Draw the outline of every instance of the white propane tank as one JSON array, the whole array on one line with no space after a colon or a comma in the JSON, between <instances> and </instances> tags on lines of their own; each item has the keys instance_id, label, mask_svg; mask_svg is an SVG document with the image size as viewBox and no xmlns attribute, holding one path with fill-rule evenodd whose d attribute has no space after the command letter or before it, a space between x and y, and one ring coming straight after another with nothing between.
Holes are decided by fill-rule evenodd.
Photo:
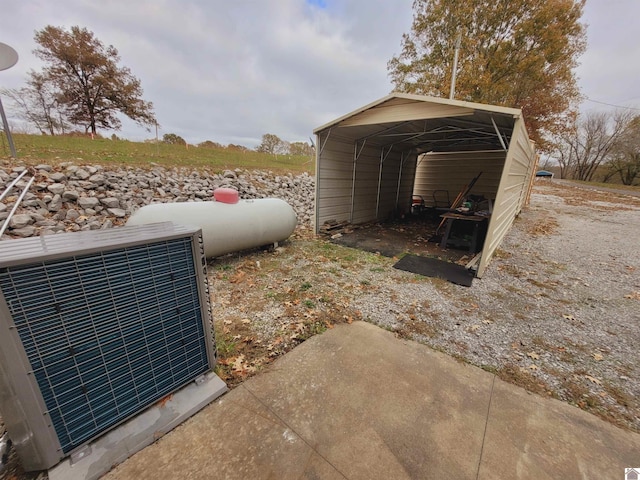
<instances>
[{"instance_id":1,"label":"white propane tank","mask_svg":"<svg viewBox=\"0 0 640 480\"><path fill-rule=\"evenodd\" d=\"M287 239L294 231L297 221L296 215L292 207L285 201L275 198L240 200L234 204L217 201L167 203L146 205L132 214L126 223L128 225L138 225L169 221L179 224L199 226L202 231L204 247L206 257L217 257L225 254L275 243Z\"/></svg>"}]
</instances>

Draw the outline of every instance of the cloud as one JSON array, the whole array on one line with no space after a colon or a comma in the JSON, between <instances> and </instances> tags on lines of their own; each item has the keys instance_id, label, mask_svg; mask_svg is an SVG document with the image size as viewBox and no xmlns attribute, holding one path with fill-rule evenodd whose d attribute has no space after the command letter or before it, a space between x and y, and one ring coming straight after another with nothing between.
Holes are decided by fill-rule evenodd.
<instances>
[{"instance_id":1,"label":"cloud","mask_svg":"<svg viewBox=\"0 0 640 480\"><path fill-rule=\"evenodd\" d=\"M583 20L587 25L588 46L577 72L583 95L597 101L625 106L640 107L640 92L638 91L637 80L640 75L640 67L637 41L633 39L634 23L637 28L640 15L640 3L636 0L612 0L608 2L587 2L584 11ZM587 101L583 105L583 109L608 108Z\"/></svg>"},{"instance_id":2,"label":"cloud","mask_svg":"<svg viewBox=\"0 0 640 480\"><path fill-rule=\"evenodd\" d=\"M412 19L412 0L246 0L239 2L224 0L104 0L93 2L82 0L33 0L18 2L2 1L3 14L0 18L1 41L17 48L21 57L17 67L0 73L0 86L21 87L29 68L39 69L41 64L30 52L36 47L32 34L48 24L70 27L74 24L88 28L104 43L114 45L119 51L122 64L141 80L145 99L153 102L161 129L160 133L176 133L194 144L206 140L256 146L264 133L273 133L288 141L306 141L314 128L389 93L392 87L387 76L386 63L395 54L399 53L402 34L409 31ZM625 41L624 19L640 18L637 0L614 0L615 7L603 2L587 2L585 18L589 24L589 49L578 72L586 94L598 100L618 102L637 95L635 83L638 75L633 42ZM118 135L137 140L153 135L125 120Z\"/></svg>"},{"instance_id":3,"label":"cloud","mask_svg":"<svg viewBox=\"0 0 640 480\"><path fill-rule=\"evenodd\" d=\"M33 32L49 24L64 26L78 25L88 27L103 43L115 45L123 62L141 80L145 98L153 102L163 132L176 132L193 143L209 139L223 143L237 143L240 138L255 147L264 133L274 133L291 141L306 140L315 127L389 92L391 88L386 72L386 62L399 46L401 34L411 25L411 1L353 0L344 2L289 0L231 2L198 0L180 2L161 0L87 2L83 0L65 0L53 3L43 0L17 2L10 8L20 24L6 41L20 44L27 52L35 47L32 38ZM22 66L8 81L18 87L29 68L39 68L34 58L23 58ZM149 135L125 121L124 136L143 137Z\"/></svg>"}]
</instances>

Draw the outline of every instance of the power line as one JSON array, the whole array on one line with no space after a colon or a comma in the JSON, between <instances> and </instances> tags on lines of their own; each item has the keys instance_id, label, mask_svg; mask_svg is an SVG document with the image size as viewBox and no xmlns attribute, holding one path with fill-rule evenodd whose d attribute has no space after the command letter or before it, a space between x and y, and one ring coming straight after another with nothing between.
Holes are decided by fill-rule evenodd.
<instances>
[{"instance_id":1,"label":"power line","mask_svg":"<svg viewBox=\"0 0 640 480\"><path fill-rule=\"evenodd\" d=\"M596 100L594 100L588 97L585 97L585 100L595 103L596 103L617 108L621 108L626 109L640 111L640 108L634 107L624 106L613 104L608 103Z\"/></svg>"}]
</instances>

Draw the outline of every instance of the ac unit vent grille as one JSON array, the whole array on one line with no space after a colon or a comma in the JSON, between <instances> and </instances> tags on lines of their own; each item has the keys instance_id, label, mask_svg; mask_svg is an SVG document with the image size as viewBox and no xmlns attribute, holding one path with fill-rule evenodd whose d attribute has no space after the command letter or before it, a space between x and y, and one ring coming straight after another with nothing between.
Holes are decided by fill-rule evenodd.
<instances>
[{"instance_id":1,"label":"ac unit vent grille","mask_svg":"<svg viewBox=\"0 0 640 480\"><path fill-rule=\"evenodd\" d=\"M0 269L0 286L43 397L50 417L65 454L168 394L210 369L198 289L198 280L193 260L193 237L187 237L106 251L93 254Z\"/></svg>"}]
</instances>

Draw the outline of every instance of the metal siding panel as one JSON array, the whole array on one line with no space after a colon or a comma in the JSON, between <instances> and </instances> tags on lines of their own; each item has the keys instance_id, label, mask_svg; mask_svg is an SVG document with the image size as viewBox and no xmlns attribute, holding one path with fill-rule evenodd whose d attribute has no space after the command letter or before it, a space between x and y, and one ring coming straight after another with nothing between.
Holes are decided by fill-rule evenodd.
<instances>
[{"instance_id":1,"label":"metal siding panel","mask_svg":"<svg viewBox=\"0 0 640 480\"><path fill-rule=\"evenodd\" d=\"M528 187L529 175L532 168L531 163L535 160L534 151L528 139L523 120L518 118L514 127L514 131L496 198L493 214L490 220L480 263L478 267L477 276L481 278L493 255L507 233L521 209L524 196Z\"/></svg>"},{"instance_id":2,"label":"metal siding panel","mask_svg":"<svg viewBox=\"0 0 640 480\"><path fill-rule=\"evenodd\" d=\"M388 219L396 213L396 200L398 185L398 176L400 171L401 151L392 151L385 160L383 166L380 188L378 211L378 220L384 220Z\"/></svg>"},{"instance_id":3,"label":"metal siding panel","mask_svg":"<svg viewBox=\"0 0 640 480\"><path fill-rule=\"evenodd\" d=\"M345 139L337 135L332 131L324 144L324 147L320 153L320 138L317 142L316 189L316 233L318 233L321 226L328 220L334 220L343 221L349 218L351 198L353 160L353 146L352 142L347 143ZM338 203L336 199L343 199Z\"/></svg>"},{"instance_id":4,"label":"metal siding panel","mask_svg":"<svg viewBox=\"0 0 640 480\"><path fill-rule=\"evenodd\" d=\"M473 194L483 194L486 198L495 199L496 194L505 160L505 152L498 151L490 152L463 152L428 154L420 157L416 168L414 194L422 196L428 206L433 204L433 191L438 190L448 190L449 198L452 202L460 191L481 171L483 172L472 191Z\"/></svg>"}]
</instances>

